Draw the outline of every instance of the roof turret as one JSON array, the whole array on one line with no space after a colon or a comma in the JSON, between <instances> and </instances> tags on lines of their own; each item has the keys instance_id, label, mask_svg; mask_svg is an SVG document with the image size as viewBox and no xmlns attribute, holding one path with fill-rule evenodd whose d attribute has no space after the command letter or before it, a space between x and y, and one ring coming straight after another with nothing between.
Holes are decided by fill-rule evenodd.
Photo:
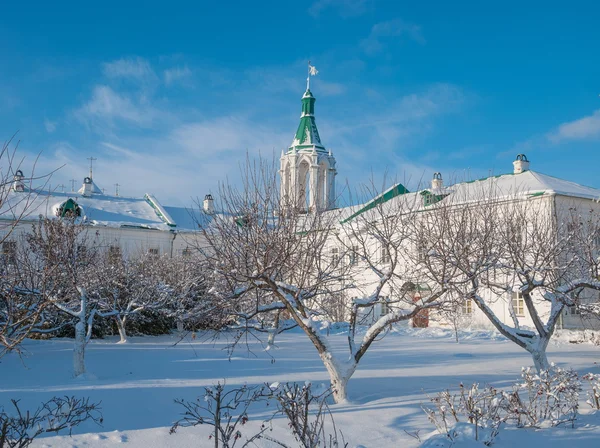
<instances>
[{"instance_id":1,"label":"roof turret","mask_svg":"<svg viewBox=\"0 0 600 448\"><path fill-rule=\"evenodd\" d=\"M322 152L326 152L325 148L321 142L318 130L316 125L314 113L315 107L314 105L316 100L308 86L301 100L302 104L302 108L300 122L293 141L291 145L288 149L288 152L301 150L312 149Z\"/></svg>"}]
</instances>

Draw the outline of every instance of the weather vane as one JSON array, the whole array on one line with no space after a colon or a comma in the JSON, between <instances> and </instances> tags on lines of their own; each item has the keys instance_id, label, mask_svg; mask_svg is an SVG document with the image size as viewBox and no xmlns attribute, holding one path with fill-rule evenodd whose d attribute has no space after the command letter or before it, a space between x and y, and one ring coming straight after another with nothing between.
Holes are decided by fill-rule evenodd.
<instances>
[{"instance_id":1,"label":"weather vane","mask_svg":"<svg viewBox=\"0 0 600 448\"><path fill-rule=\"evenodd\" d=\"M308 61L308 67L307 86L307 90L309 90L310 86L310 77L312 76L316 76L318 73L318 71L314 65L313 67L310 63L310 61Z\"/></svg>"}]
</instances>

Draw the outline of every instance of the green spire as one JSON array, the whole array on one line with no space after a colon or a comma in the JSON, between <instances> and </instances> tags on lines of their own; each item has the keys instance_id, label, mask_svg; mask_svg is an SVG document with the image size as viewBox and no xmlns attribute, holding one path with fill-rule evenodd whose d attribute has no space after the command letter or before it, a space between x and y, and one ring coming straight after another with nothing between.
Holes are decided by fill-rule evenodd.
<instances>
[{"instance_id":1,"label":"green spire","mask_svg":"<svg viewBox=\"0 0 600 448\"><path fill-rule=\"evenodd\" d=\"M295 149L310 149L314 147L317 151L325 151L325 149L321 142L314 116L314 110L315 98L308 87L301 100L302 104L302 112L299 125L292 144L288 150L291 151Z\"/></svg>"}]
</instances>

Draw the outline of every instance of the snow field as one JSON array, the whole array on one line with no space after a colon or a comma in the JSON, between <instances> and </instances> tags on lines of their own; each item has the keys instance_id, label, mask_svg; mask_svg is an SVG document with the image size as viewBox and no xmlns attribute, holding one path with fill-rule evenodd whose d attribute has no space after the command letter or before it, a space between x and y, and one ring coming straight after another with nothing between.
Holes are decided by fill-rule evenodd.
<instances>
[{"instance_id":1,"label":"snow field","mask_svg":"<svg viewBox=\"0 0 600 448\"><path fill-rule=\"evenodd\" d=\"M207 341L186 339L175 346L176 336L130 338L129 344L116 344L117 339L92 340L85 351L89 375L84 379L72 379L72 340L28 341L23 345L29 354L22 360L11 354L0 361L0 405L6 405L11 398L21 399L21 407L33 409L41 402L56 395L88 396L93 401L102 401L103 428L87 423L75 428L73 437L59 436L39 439L31 446L52 448L125 446L134 448L211 446L209 427L183 428L169 436L169 428L182 411L173 401L176 397L191 400L203 394L203 387L225 380L229 386L292 381L328 384L329 377L315 349L300 331L277 336L275 349L266 353L257 341L250 344L251 354L239 349L229 361L225 349L227 340ZM508 387L519 378L521 367L532 364L528 353L491 332L464 332L458 345L450 332L438 329L416 330L401 328L375 344L364 357L348 386L349 402L331 406L336 423L351 447L414 447L420 444L404 432L418 431L422 438L433 431L419 405L427 400L424 393L432 394L446 388L456 389L459 383L491 384L497 387ZM506 429L502 432L494 446L525 446L544 441L545 446L600 446L600 418L596 415L583 415L578 429L560 428L542 431ZM551 344L548 353L550 361L584 372L600 373L598 347L586 344ZM248 433L274 410L258 403L251 411ZM292 442L283 419L279 417L273 420L273 437ZM333 351L346 350L347 340L340 334L330 338ZM271 442L258 442L259 447L273 447ZM581 410L588 410L581 395ZM476 446L467 442L454 446Z\"/></svg>"}]
</instances>

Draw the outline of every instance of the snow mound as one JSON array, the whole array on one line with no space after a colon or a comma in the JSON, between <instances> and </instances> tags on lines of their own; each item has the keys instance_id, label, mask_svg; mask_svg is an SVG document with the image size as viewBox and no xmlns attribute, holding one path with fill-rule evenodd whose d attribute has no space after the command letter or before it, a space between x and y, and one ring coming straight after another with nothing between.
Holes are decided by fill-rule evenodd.
<instances>
[{"instance_id":1,"label":"snow mound","mask_svg":"<svg viewBox=\"0 0 600 448\"><path fill-rule=\"evenodd\" d=\"M489 446L492 430L480 427L476 428L475 425L463 422L458 422L449 431L449 435L443 434L436 432L432 433L428 439L421 444L421 448L479 448Z\"/></svg>"}]
</instances>

